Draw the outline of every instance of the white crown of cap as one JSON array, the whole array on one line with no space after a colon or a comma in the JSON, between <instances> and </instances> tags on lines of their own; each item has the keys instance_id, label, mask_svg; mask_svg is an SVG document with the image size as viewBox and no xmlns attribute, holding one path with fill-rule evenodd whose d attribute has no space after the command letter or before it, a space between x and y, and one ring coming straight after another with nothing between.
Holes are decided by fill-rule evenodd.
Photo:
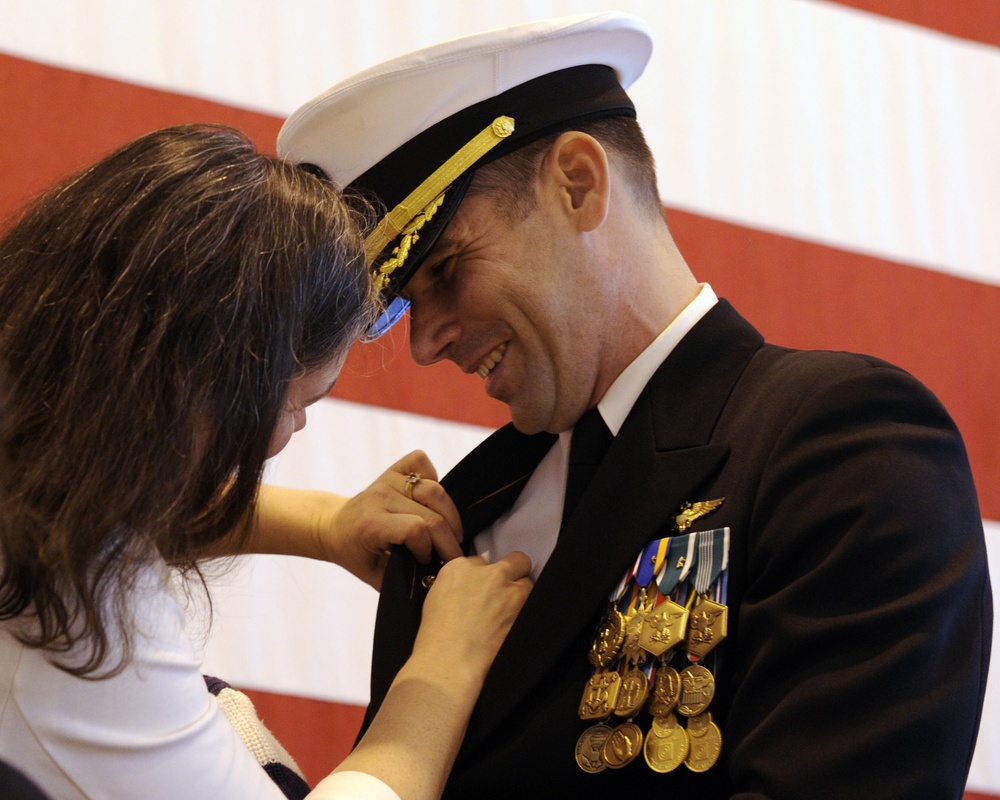
<instances>
[{"instance_id":1,"label":"white crown of cap","mask_svg":"<svg viewBox=\"0 0 1000 800\"><path fill-rule=\"evenodd\" d=\"M566 68L598 63L613 68L622 87L626 90L642 73L652 53L652 37L646 24L638 18L618 11L537 21L459 38L391 59L352 76L297 109L282 126L277 143L279 155L292 161L316 164L340 187L348 184L418 134L451 115L537 77Z\"/></svg>"}]
</instances>

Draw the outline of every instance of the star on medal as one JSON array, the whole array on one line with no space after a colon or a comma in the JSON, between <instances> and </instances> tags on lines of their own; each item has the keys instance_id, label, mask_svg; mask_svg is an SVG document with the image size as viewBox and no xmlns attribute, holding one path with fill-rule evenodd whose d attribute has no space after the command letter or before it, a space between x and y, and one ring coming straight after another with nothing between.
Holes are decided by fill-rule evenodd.
<instances>
[{"instance_id":1,"label":"star on medal","mask_svg":"<svg viewBox=\"0 0 1000 800\"><path fill-rule=\"evenodd\" d=\"M624 638L621 648L621 654L631 664L641 664L646 658L648 652L639 644L645 618L652 608L653 597L647 596L644 588L640 593L639 601L626 620Z\"/></svg>"}]
</instances>

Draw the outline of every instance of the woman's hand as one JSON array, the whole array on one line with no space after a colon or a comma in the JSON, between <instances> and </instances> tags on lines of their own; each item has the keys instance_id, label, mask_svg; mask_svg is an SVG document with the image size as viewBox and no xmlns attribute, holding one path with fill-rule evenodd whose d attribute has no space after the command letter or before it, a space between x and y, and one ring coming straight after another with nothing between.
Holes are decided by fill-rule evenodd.
<instances>
[{"instance_id":1,"label":"woman's hand","mask_svg":"<svg viewBox=\"0 0 1000 800\"><path fill-rule=\"evenodd\" d=\"M437 472L423 451L414 451L395 463L363 491L346 501L329 523L320 530L320 535L326 539L336 558L331 558L373 587L379 590L391 545L405 545L419 562L428 563L435 553L445 562L461 556L462 527L459 514L451 499L437 480Z\"/></svg>"},{"instance_id":2,"label":"woman's hand","mask_svg":"<svg viewBox=\"0 0 1000 800\"><path fill-rule=\"evenodd\" d=\"M476 682L476 693L531 589L530 560L523 552L515 551L493 564L488 564L479 556L456 559L441 567L424 603L421 624L414 646L413 658L430 658L451 672L468 669L472 680Z\"/></svg>"},{"instance_id":3,"label":"woman's hand","mask_svg":"<svg viewBox=\"0 0 1000 800\"><path fill-rule=\"evenodd\" d=\"M351 498L326 492L283 488L265 485L261 487L256 530L249 548L251 552L297 555L336 563L378 590L392 545L406 545L420 562L427 564L435 553L445 562L461 555L462 528L459 512L437 479L437 472L423 451L414 451L395 463L362 492Z\"/></svg>"}]
</instances>

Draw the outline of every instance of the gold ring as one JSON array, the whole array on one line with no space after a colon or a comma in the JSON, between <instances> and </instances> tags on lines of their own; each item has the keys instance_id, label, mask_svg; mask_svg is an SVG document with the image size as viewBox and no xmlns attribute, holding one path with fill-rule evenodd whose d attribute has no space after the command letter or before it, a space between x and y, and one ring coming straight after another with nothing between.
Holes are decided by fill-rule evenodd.
<instances>
[{"instance_id":1,"label":"gold ring","mask_svg":"<svg viewBox=\"0 0 1000 800\"><path fill-rule=\"evenodd\" d=\"M413 487L423 478L420 474L415 472L411 472L406 476L405 487L405 493L407 498L411 500L413 499Z\"/></svg>"}]
</instances>

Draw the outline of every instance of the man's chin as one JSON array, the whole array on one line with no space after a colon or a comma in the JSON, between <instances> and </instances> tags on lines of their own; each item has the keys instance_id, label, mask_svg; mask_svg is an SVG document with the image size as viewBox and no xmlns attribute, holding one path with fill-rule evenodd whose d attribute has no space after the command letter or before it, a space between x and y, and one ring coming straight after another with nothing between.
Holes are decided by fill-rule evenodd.
<instances>
[{"instance_id":1,"label":"man's chin","mask_svg":"<svg viewBox=\"0 0 1000 800\"><path fill-rule=\"evenodd\" d=\"M553 420L536 412L526 411L513 406L509 406L513 426L520 432L527 435L532 435L545 432L552 433L558 433L559 429L553 430L553 427L559 427L550 424Z\"/></svg>"},{"instance_id":2,"label":"man's chin","mask_svg":"<svg viewBox=\"0 0 1000 800\"><path fill-rule=\"evenodd\" d=\"M511 421L515 428L520 432L527 435L532 435L545 431L545 424L535 415L525 414L522 412L519 413L515 408L511 407Z\"/></svg>"}]
</instances>

